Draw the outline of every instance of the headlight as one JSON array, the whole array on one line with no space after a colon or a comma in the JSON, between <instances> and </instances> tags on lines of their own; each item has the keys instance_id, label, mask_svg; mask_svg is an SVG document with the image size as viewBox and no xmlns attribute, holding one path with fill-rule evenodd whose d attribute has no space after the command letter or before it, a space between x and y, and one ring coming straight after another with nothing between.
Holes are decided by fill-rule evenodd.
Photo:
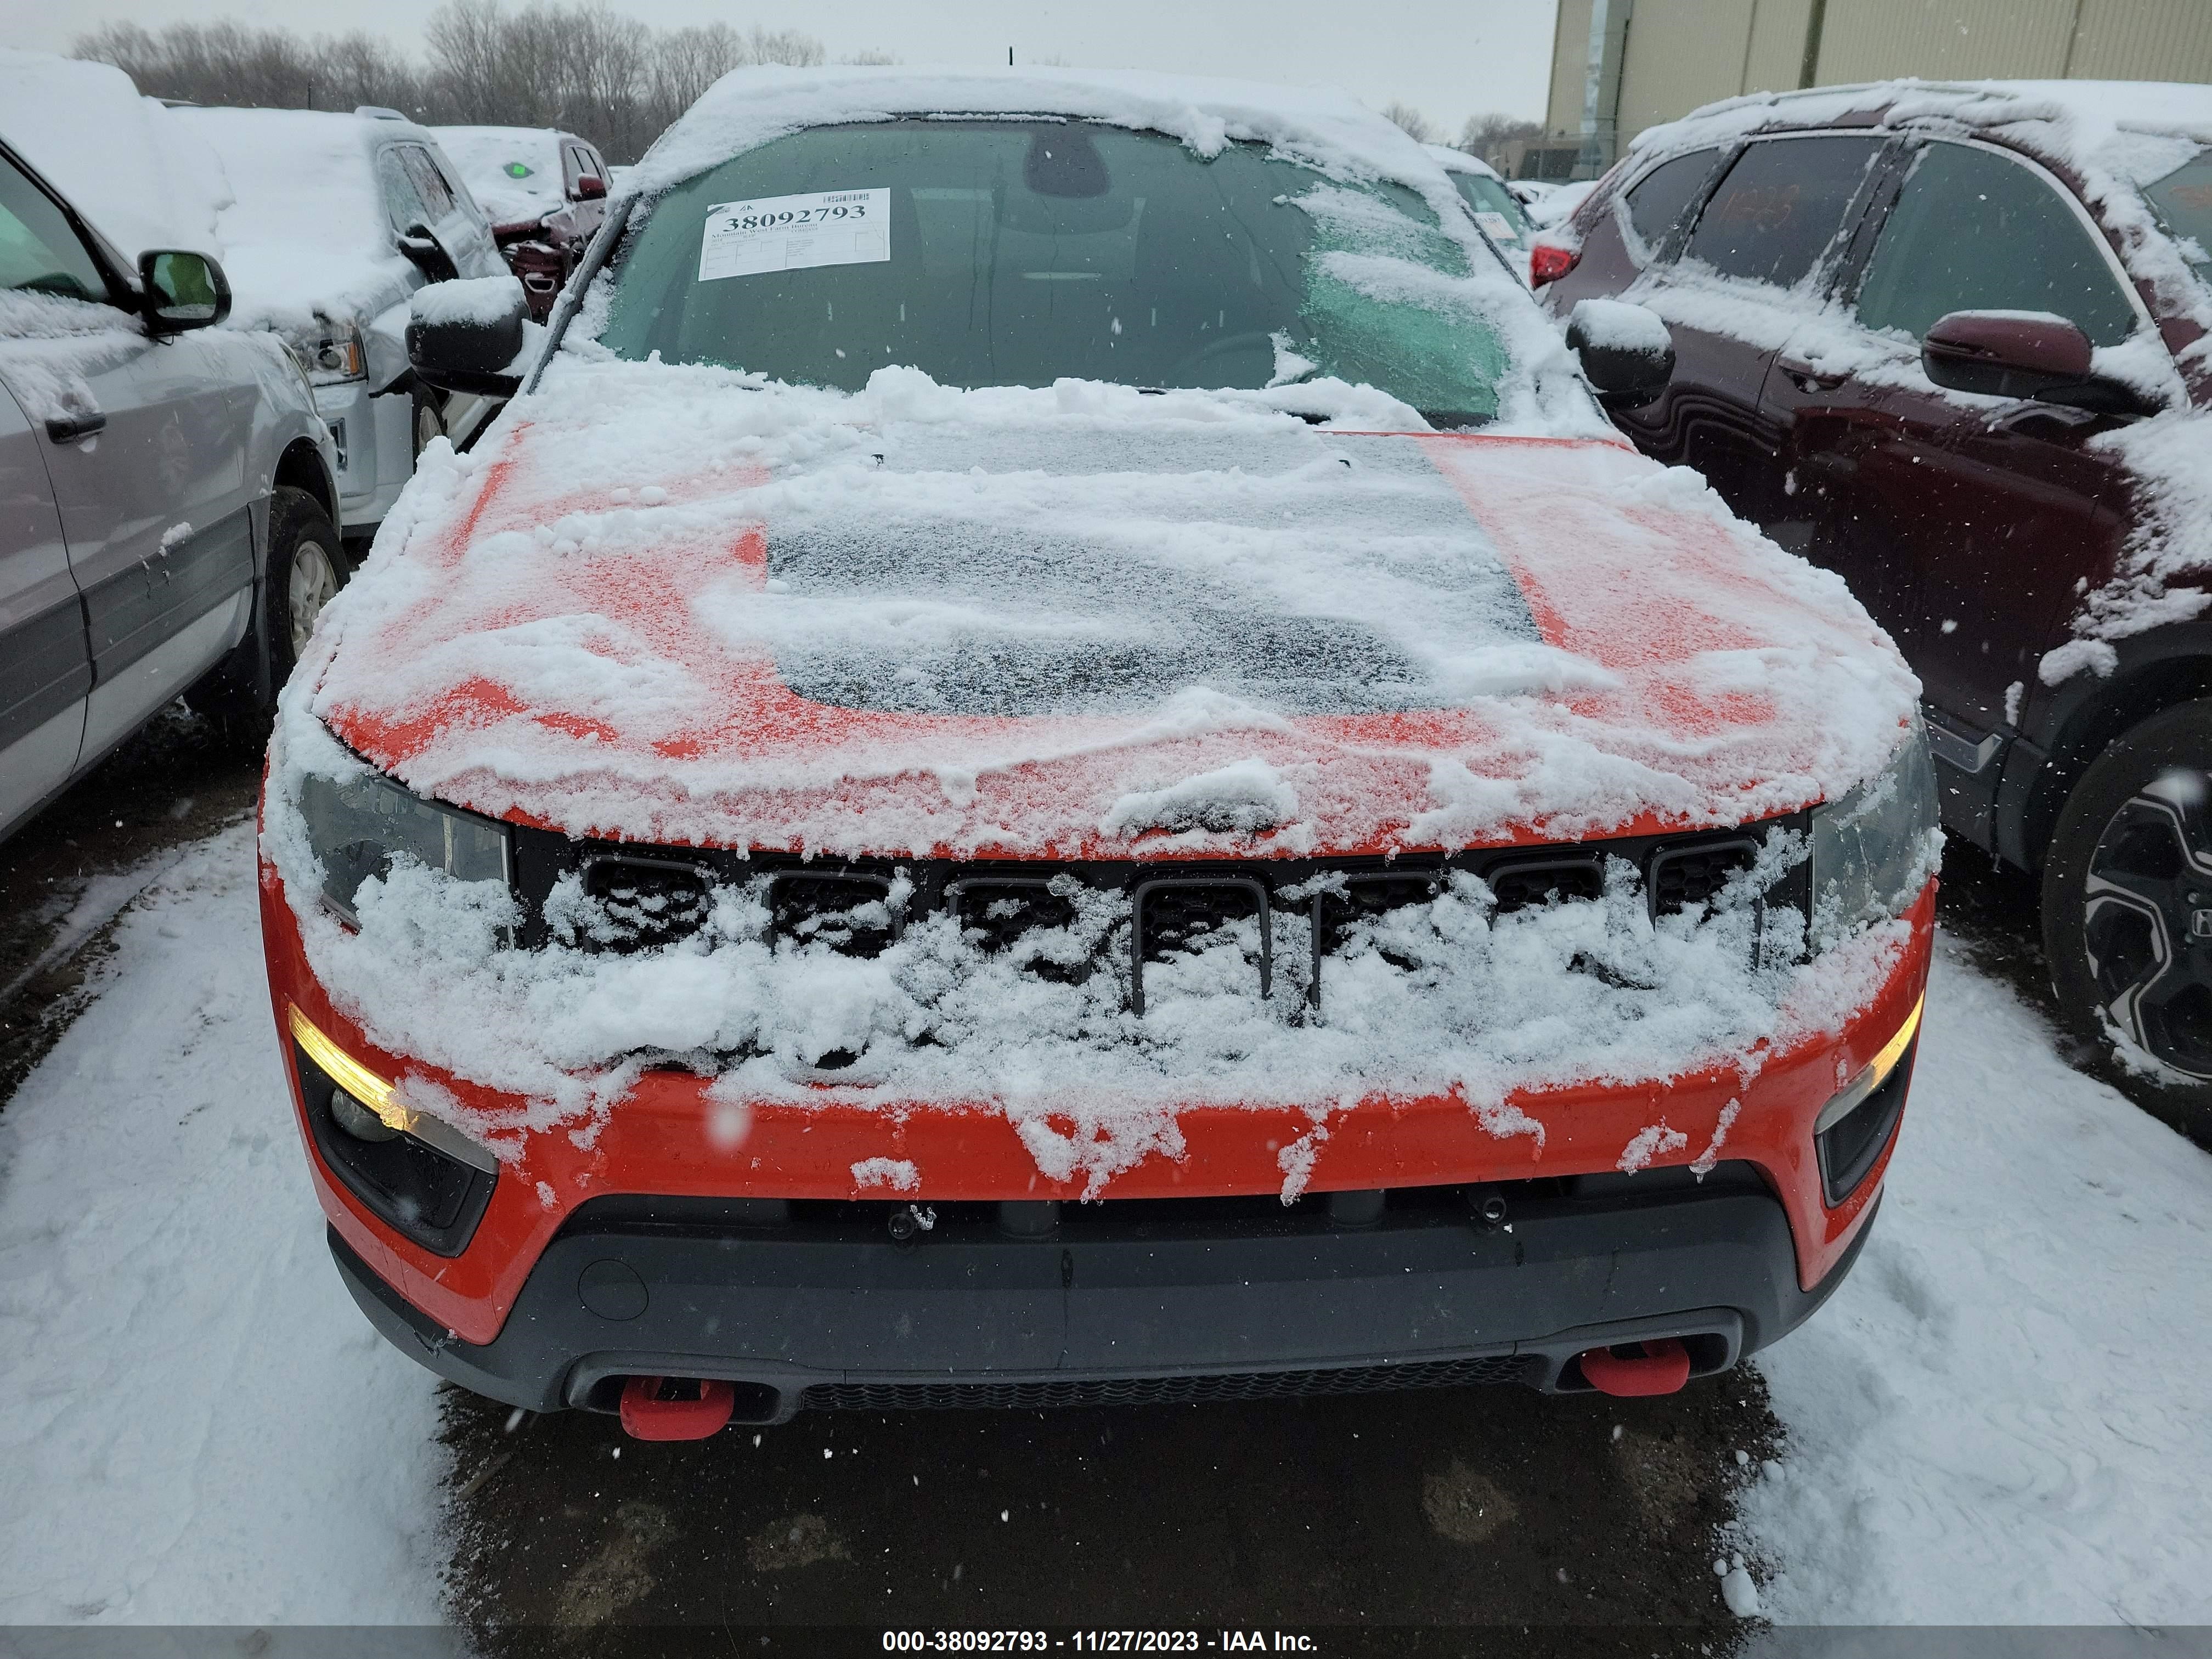
<instances>
[{"instance_id":1,"label":"headlight","mask_svg":"<svg viewBox=\"0 0 2212 1659\"><path fill-rule=\"evenodd\" d=\"M1814 899L1812 938L1815 951L1825 949L1866 922L1897 916L1916 898L1936 862L1937 812L1933 773L1923 730L1917 718L1905 742L1881 774L1814 812L1812 859Z\"/></svg>"},{"instance_id":2,"label":"headlight","mask_svg":"<svg viewBox=\"0 0 2212 1659\"><path fill-rule=\"evenodd\" d=\"M313 386L332 385L367 379L364 342L357 326L348 325L342 327L318 319L318 325L286 334L285 342Z\"/></svg>"},{"instance_id":3,"label":"headlight","mask_svg":"<svg viewBox=\"0 0 2212 1659\"><path fill-rule=\"evenodd\" d=\"M299 804L312 845L325 870L324 897L348 921L356 920L354 902L363 882L390 872L396 860L405 857L462 881L508 882L510 867L510 836L504 825L422 799L391 780L367 775L341 784L312 775L301 783Z\"/></svg>"}]
</instances>

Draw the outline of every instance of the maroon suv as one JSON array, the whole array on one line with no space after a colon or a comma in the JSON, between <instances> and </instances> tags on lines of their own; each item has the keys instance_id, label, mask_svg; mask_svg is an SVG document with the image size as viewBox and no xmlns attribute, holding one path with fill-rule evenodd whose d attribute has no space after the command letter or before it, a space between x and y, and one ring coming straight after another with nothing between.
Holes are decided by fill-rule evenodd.
<instances>
[{"instance_id":1,"label":"maroon suv","mask_svg":"<svg viewBox=\"0 0 2212 1659\"><path fill-rule=\"evenodd\" d=\"M1786 546L1843 574L1920 674L1948 827L2010 865L2040 873L2045 934L2059 995L2086 1027L2111 1040L2179 1119L2212 1127L2212 87L2057 82L1862 87L1735 100L1650 131L1533 257L1540 297L1563 319L1592 298L1638 301L1669 325L1677 367L1662 392L1615 418L1647 453L1697 469L1733 507ZM1593 306L1581 318L1585 337L1620 313Z\"/></svg>"}]
</instances>

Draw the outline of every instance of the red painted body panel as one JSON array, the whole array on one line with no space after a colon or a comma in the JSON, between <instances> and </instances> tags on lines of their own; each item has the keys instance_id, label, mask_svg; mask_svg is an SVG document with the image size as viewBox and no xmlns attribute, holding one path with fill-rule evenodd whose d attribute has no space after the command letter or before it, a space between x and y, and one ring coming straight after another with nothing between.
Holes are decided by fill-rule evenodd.
<instances>
[{"instance_id":1,"label":"red painted body panel","mask_svg":"<svg viewBox=\"0 0 2212 1659\"><path fill-rule=\"evenodd\" d=\"M365 1212L324 1170L307 1133L295 1074L286 1069L320 1204L344 1240L406 1298L471 1343L495 1336L536 1261L574 1206L606 1194L848 1199L861 1195L850 1166L870 1158L908 1159L936 1172L917 1199L1081 1198L1085 1179L1048 1180L1006 1115L990 1105L861 1106L824 1087L819 1104L757 1103L738 1144L719 1146L709 1134L706 1080L683 1073L652 1073L595 1128L570 1126L527 1135L519 1160L504 1166L481 1226L461 1256L442 1260L401 1239ZM1924 994L1933 937L1933 883L1909 913L1911 942L1873 1000L1840 1031L1770 1055L1747 1083L1733 1066L1662 1082L1517 1091L1509 1103L1546 1126L1545 1137L1492 1135L1458 1097L1372 1098L1329 1117L1308 1185L1315 1191L1521 1179L1612 1170L1635 1135L1662 1121L1687 1140L1654 1164L1690 1164L1707 1150L1730 1103L1741 1105L1718 1155L1756 1164L1784 1202L1796 1242L1801 1283L1809 1289L1841 1257L1878 1189L1889 1153L1854 1196L1833 1211L1823 1203L1811 1129L1820 1107L1886 1044ZM1114 1198L1277 1193L1284 1182L1279 1152L1315 1127L1301 1108L1196 1105L1178 1113L1183 1155L1153 1154L1104 1184ZM309 974L281 881L264 862L259 890L274 1012L281 1032L289 1004L383 1076L430 1075L472 1106L491 1111L521 1104L370 1044Z\"/></svg>"}]
</instances>

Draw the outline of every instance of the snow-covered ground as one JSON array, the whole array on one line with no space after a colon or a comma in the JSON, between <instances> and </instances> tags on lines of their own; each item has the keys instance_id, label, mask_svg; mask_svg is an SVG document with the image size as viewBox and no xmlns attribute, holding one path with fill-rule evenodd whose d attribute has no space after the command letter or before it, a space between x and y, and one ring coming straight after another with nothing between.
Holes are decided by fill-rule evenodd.
<instances>
[{"instance_id":1,"label":"snow-covered ground","mask_svg":"<svg viewBox=\"0 0 2212 1659\"><path fill-rule=\"evenodd\" d=\"M119 921L102 992L0 1114L0 1625L76 1622L317 1624L426 1623L440 1619L435 1529L443 1463L433 1380L374 1334L349 1302L331 1263L289 1109L267 998L256 913L251 824L242 823L187 850Z\"/></svg>"},{"instance_id":2,"label":"snow-covered ground","mask_svg":"<svg viewBox=\"0 0 2212 1659\"><path fill-rule=\"evenodd\" d=\"M434 1382L371 1333L334 1277L289 1115L263 985L248 825L191 847L121 918L99 996L0 1115L0 1392L14 1407L0 1424L0 1622L423 1622L436 1619L441 1473ZM1946 943L1936 966L1912 1108L1878 1231L1850 1283L1814 1323L1761 1359L1789 1438L1779 1471L1753 1481L1739 1522L1769 1613L1786 1621L2212 1625L2212 1444L2199 1426L2212 1353L2212 1160L2059 1059L2039 1018ZM2124 1629L2066 1651L2136 1652L2147 1639ZM2165 1655L2205 1652L2202 1631L2154 1644ZM1794 1655L1804 1641L1779 1632L1763 1646Z\"/></svg>"},{"instance_id":3,"label":"snow-covered ground","mask_svg":"<svg viewBox=\"0 0 2212 1659\"><path fill-rule=\"evenodd\" d=\"M1852 1277L1819 1316L1760 1359L1790 1443L1779 1471L1753 1484L1741 1507L1742 1529L1781 1569L1765 1597L1778 1620L1838 1623L2212 1625L2212 1441L2203 1428L2212 1350L2212 1158L2057 1058L2045 1023L1945 939L1937 956L1911 1105L1876 1229Z\"/></svg>"}]
</instances>

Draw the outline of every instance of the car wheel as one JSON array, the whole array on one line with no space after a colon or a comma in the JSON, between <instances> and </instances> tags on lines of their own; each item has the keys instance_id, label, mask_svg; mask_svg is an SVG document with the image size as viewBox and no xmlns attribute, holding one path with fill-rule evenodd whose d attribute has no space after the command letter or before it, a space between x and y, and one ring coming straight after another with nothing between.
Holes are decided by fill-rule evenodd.
<instances>
[{"instance_id":1,"label":"car wheel","mask_svg":"<svg viewBox=\"0 0 2212 1659\"><path fill-rule=\"evenodd\" d=\"M437 402L427 390L417 385L413 392L413 425L412 455L417 460L432 440L447 434L441 410Z\"/></svg>"},{"instance_id":2,"label":"car wheel","mask_svg":"<svg viewBox=\"0 0 2212 1659\"><path fill-rule=\"evenodd\" d=\"M354 568L336 527L314 498L296 489L281 487L272 491L266 589L270 607L270 645L273 682L281 686L302 653L323 609L343 586Z\"/></svg>"},{"instance_id":3,"label":"car wheel","mask_svg":"<svg viewBox=\"0 0 2212 1659\"><path fill-rule=\"evenodd\" d=\"M2121 1045L2123 1063L2142 1072L2140 1054L2154 1060L2160 1093L2188 1116L2212 1122L2212 700L2199 700L2168 710L2124 732L2094 763L2074 788L2055 828L2043 872L2042 910L2045 944L2061 1004L2085 1034Z\"/></svg>"}]
</instances>

